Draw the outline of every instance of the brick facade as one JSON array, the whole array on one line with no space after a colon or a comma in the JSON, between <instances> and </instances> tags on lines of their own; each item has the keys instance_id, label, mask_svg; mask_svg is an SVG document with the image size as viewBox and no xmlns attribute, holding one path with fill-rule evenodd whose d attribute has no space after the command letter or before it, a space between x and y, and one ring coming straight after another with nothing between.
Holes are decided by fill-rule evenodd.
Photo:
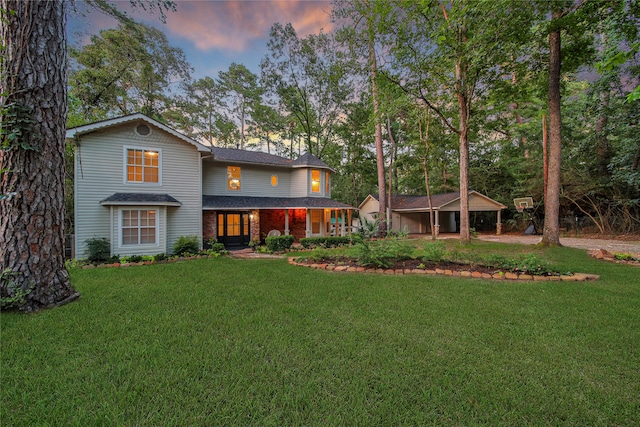
<instances>
[{"instance_id":1,"label":"brick facade","mask_svg":"<svg viewBox=\"0 0 640 427\"><path fill-rule=\"evenodd\" d=\"M217 211L206 210L208 211L203 211L202 217L203 237L203 243L205 244L211 239L217 239Z\"/></svg>"},{"instance_id":2,"label":"brick facade","mask_svg":"<svg viewBox=\"0 0 640 427\"><path fill-rule=\"evenodd\" d=\"M285 226L285 209L279 209L275 210L260 210L260 237L263 242L267 233L271 230L279 230L284 236ZM306 234L306 209L289 209L289 234L294 236L297 243L300 238L304 238Z\"/></svg>"}]
</instances>

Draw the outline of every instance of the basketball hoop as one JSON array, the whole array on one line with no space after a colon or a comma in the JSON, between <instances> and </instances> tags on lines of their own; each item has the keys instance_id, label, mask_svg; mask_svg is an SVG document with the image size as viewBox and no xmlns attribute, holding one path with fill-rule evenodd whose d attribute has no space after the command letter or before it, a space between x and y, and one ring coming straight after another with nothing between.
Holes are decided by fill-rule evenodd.
<instances>
[{"instance_id":1,"label":"basketball hoop","mask_svg":"<svg viewBox=\"0 0 640 427\"><path fill-rule=\"evenodd\" d=\"M530 234L539 235L538 230L536 226L536 220L534 217L534 205L532 197L525 197L521 198L514 198L514 204L518 213L527 212L529 215L530 224L524 234L528 235Z\"/></svg>"},{"instance_id":2,"label":"basketball hoop","mask_svg":"<svg viewBox=\"0 0 640 427\"><path fill-rule=\"evenodd\" d=\"M533 210L534 206L533 200L532 197L524 197L522 198L516 198L513 200L516 210L520 213L521 213L526 210L527 212L531 212Z\"/></svg>"}]
</instances>

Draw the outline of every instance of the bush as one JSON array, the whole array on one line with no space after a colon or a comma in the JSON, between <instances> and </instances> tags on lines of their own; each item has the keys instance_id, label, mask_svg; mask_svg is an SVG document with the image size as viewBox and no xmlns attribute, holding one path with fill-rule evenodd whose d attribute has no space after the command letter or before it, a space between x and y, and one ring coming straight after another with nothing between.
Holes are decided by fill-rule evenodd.
<instances>
[{"instance_id":1,"label":"bush","mask_svg":"<svg viewBox=\"0 0 640 427\"><path fill-rule=\"evenodd\" d=\"M365 242L356 244L356 258L359 265L366 266L374 266L380 268L388 268L396 261L400 261L410 259L413 253L413 247L405 242L400 241L396 239L386 239L377 242L377 244L369 244Z\"/></svg>"},{"instance_id":2,"label":"bush","mask_svg":"<svg viewBox=\"0 0 640 427\"><path fill-rule=\"evenodd\" d=\"M132 255L128 257L127 261L130 263L137 263L143 261L143 256L139 255Z\"/></svg>"},{"instance_id":3,"label":"bush","mask_svg":"<svg viewBox=\"0 0 640 427\"><path fill-rule=\"evenodd\" d=\"M96 238L98 237L86 240L87 247L88 253L88 260L91 262L104 262L108 260L110 256L111 250L111 246L109 240L105 238Z\"/></svg>"},{"instance_id":4,"label":"bush","mask_svg":"<svg viewBox=\"0 0 640 427\"><path fill-rule=\"evenodd\" d=\"M168 259L167 255L164 253L160 253L153 256L153 261L157 262L159 261L163 261Z\"/></svg>"},{"instance_id":5,"label":"bush","mask_svg":"<svg viewBox=\"0 0 640 427\"><path fill-rule=\"evenodd\" d=\"M355 235L353 236L331 236L323 237L301 238L300 243L303 247L308 249L310 248L321 247L326 248L337 247L345 245L351 245L364 241L360 235Z\"/></svg>"},{"instance_id":6,"label":"bush","mask_svg":"<svg viewBox=\"0 0 640 427\"><path fill-rule=\"evenodd\" d=\"M223 243L213 243L211 246L210 251L213 253L225 253L226 251L225 247Z\"/></svg>"},{"instance_id":7,"label":"bush","mask_svg":"<svg viewBox=\"0 0 640 427\"><path fill-rule=\"evenodd\" d=\"M285 251L289 249L292 245L294 241L294 236L290 235L284 235L282 236L270 236L265 239L265 241L267 248L270 252L276 252Z\"/></svg>"},{"instance_id":8,"label":"bush","mask_svg":"<svg viewBox=\"0 0 640 427\"><path fill-rule=\"evenodd\" d=\"M444 258L446 251L446 247L443 241L438 241L426 242L423 248L424 252L422 260L426 262L440 262Z\"/></svg>"},{"instance_id":9,"label":"bush","mask_svg":"<svg viewBox=\"0 0 640 427\"><path fill-rule=\"evenodd\" d=\"M173 249L174 254L179 255L190 254L194 254L199 252L200 248L199 240L197 236L193 235L188 235L186 236L180 236L174 244Z\"/></svg>"}]
</instances>

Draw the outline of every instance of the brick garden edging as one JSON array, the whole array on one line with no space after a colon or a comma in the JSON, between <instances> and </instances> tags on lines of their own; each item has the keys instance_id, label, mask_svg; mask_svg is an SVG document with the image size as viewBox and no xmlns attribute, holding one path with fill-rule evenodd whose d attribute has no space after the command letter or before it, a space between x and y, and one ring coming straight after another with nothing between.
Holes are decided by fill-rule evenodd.
<instances>
[{"instance_id":1,"label":"brick garden edging","mask_svg":"<svg viewBox=\"0 0 640 427\"><path fill-rule=\"evenodd\" d=\"M540 276L507 272L501 272L492 274L486 273L466 271L461 271L445 269L392 269L372 268L348 266L322 263L321 264L297 262L294 258L288 258L289 264L305 267L324 270L340 272L351 272L372 273L392 275L422 274L423 275L444 275L456 277L463 277L480 278L496 280L527 281L564 281L569 282L580 281L594 281L599 279L599 275L580 273L574 273L573 275L547 276Z\"/></svg>"}]
</instances>

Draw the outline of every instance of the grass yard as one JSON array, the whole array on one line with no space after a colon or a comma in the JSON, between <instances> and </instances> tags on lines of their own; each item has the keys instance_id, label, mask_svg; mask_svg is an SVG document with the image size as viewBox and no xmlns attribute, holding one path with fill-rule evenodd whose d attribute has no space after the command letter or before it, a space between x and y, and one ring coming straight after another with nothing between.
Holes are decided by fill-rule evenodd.
<instances>
[{"instance_id":1,"label":"grass yard","mask_svg":"<svg viewBox=\"0 0 640 427\"><path fill-rule=\"evenodd\" d=\"M82 299L63 307L31 315L8 313L1 314L1 426L84 426L103 425L144 426L439 425L541 425L638 426L640 422L640 268L591 260L584 251L567 248L543 250L475 241L473 250L503 253L537 250L564 270L600 274L602 279L594 282L511 282L418 275L398 276L328 272L291 266L283 259L203 259L186 262L115 269L71 270L73 281Z\"/></svg>"}]
</instances>

